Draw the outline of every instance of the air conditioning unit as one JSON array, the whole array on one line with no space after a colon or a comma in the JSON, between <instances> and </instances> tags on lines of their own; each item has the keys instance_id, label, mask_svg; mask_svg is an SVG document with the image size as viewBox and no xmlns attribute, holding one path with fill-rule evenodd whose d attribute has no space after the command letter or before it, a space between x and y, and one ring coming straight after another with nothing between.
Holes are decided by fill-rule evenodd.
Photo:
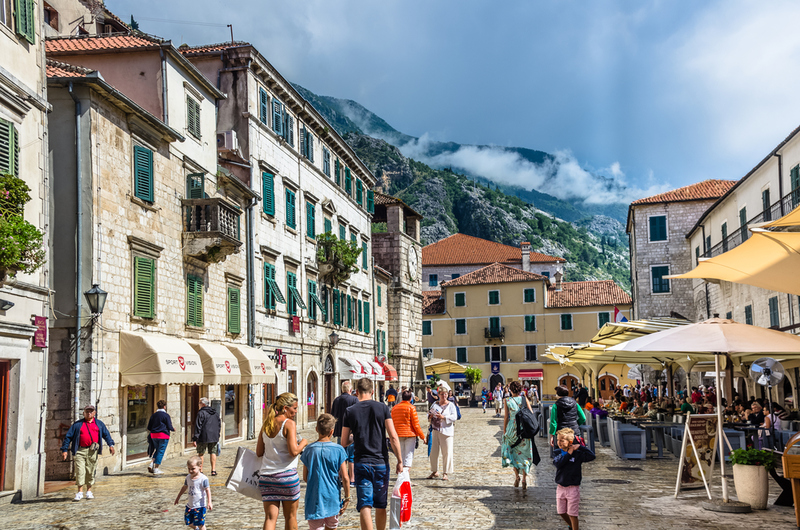
<instances>
[{"instance_id":1,"label":"air conditioning unit","mask_svg":"<svg viewBox=\"0 0 800 530\"><path fill-rule=\"evenodd\" d=\"M217 133L217 147L218 151L238 151L238 142L236 132L232 130L228 130L226 131L222 131Z\"/></svg>"}]
</instances>

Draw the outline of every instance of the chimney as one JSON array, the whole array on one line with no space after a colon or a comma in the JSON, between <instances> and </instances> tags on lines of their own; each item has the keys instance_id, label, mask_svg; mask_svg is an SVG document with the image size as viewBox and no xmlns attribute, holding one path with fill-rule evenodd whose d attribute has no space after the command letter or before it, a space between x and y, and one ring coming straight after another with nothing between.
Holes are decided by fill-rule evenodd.
<instances>
[{"instance_id":1,"label":"chimney","mask_svg":"<svg viewBox=\"0 0 800 530\"><path fill-rule=\"evenodd\" d=\"M522 258L522 270L526 271L531 272L530 258L530 254L531 246L530 242L522 242L520 243Z\"/></svg>"},{"instance_id":2,"label":"chimney","mask_svg":"<svg viewBox=\"0 0 800 530\"><path fill-rule=\"evenodd\" d=\"M562 289L562 283L563 275L561 271L557 271L554 276L555 282L555 290L557 291L561 291Z\"/></svg>"}]
</instances>

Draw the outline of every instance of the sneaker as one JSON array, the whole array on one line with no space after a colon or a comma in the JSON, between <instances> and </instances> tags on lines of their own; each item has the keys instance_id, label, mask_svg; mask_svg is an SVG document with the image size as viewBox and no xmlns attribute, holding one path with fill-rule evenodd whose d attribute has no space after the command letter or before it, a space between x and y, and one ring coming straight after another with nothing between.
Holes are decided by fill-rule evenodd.
<instances>
[{"instance_id":1,"label":"sneaker","mask_svg":"<svg viewBox=\"0 0 800 530\"><path fill-rule=\"evenodd\" d=\"M147 467L149 473L154 473L154 465L152 461Z\"/></svg>"},{"instance_id":2,"label":"sneaker","mask_svg":"<svg viewBox=\"0 0 800 530\"><path fill-rule=\"evenodd\" d=\"M85 498L91 500L89 499L94 499L94 496L92 492L91 491L87 491L85 495Z\"/></svg>"},{"instance_id":3,"label":"sneaker","mask_svg":"<svg viewBox=\"0 0 800 530\"><path fill-rule=\"evenodd\" d=\"M82 498L83 500L83 493L80 491L75 494L74 501L80 501Z\"/></svg>"},{"instance_id":4,"label":"sneaker","mask_svg":"<svg viewBox=\"0 0 800 530\"><path fill-rule=\"evenodd\" d=\"M160 468L156 468L151 472L155 475L163 474L163 472Z\"/></svg>"}]
</instances>

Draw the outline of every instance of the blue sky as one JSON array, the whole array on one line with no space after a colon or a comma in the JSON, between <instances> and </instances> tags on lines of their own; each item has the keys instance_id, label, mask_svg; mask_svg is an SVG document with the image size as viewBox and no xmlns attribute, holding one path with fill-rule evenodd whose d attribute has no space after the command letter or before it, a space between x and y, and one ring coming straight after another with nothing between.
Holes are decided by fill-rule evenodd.
<instances>
[{"instance_id":1,"label":"blue sky","mask_svg":"<svg viewBox=\"0 0 800 530\"><path fill-rule=\"evenodd\" d=\"M526 147L565 155L577 167L617 177L641 195L710 178L739 179L800 123L800 30L800 4L791 2L717 1L584 1L370 0L306 0L302 2L186 0L107 0L107 7L127 21L133 13L143 31L193 45L230 40L227 24L233 24L236 39L251 42L289 79L317 93L356 100L406 134L463 143ZM202 22L222 27L180 24L176 21Z\"/></svg>"}]
</instances>

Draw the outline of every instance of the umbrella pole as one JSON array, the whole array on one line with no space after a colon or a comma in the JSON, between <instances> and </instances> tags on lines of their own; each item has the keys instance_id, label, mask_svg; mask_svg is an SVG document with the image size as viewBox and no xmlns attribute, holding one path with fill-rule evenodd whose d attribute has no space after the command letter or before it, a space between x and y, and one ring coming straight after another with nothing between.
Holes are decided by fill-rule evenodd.
<instances>
[{"instance_id":1,"label":"umbrella pole","mask_svg":"<svg viewBox=\"0 0 800 530\"><path fill-rule=\"evenodd\" d=\"M720 467L722 488L723 502L729 502L727 483L725 475L725 461L722 441L724 433L723 430L723 419L721 401L720 367L719 354L714 355L715 363L715 375L716 387L715 391L717 404L717 441L720 447L719 456L720 454Z\"/></svg>"}]
</instances>

